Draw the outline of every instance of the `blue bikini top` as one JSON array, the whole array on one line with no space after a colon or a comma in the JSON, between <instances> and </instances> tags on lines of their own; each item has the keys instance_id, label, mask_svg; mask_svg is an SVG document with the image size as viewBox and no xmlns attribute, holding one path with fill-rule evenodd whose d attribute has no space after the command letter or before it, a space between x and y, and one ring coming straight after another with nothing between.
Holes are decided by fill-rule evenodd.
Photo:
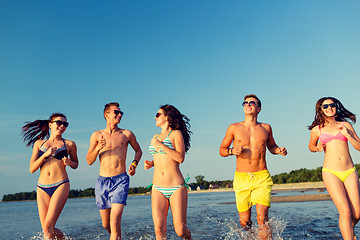
<instances>
[{"instance_id":1,"label":"blue bikini top","mask_svg":"<svg viewBox=\"0 0 360 240\"><path fill-rule=\"evenodd\" d=\"M64 147L57 149L57 150L54 155L51 155L55 158L59 160L62 160L63 157L68 157L68 154L66 146L64 139L62 139L64 144ZM39 151L39 157L40 157L49 149L45 149L43 146L44 144L47 140L40 146Z\"/></svg>"},{"instance_id":2,"label":"blue bikini top","mask_svg":"<svg viewBox=\"0 0 360 240\"><path fill-rule=\"evenodd\" d=\"M164 140L165 141L162 141L163 144L173 150L175 150L169 138L169 136L172 131L173 130L171 130L168 135ZM150 155L151 154L153 155L158 153L165 154L166 154L160 147L159 151L156 151L155 147L152 145L150 145L149 148ZM156 139L159 135L159 134L154 138Z\"/></svg>"}]
</instances>

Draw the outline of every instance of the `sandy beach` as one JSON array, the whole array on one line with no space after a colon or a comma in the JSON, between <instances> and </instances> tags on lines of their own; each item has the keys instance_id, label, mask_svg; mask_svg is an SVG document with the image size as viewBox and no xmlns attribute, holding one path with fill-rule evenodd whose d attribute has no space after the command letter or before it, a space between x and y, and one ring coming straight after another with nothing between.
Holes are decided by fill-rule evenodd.
<instances>
[{"instance_id":1,"label":"sandy beach","mask_svg":"<svg viewBox=\"0 0 360 240\"><path fill-rule=\"evenodd\" d=\"M308 201L312 201L331 200L330 196L326 193L312 194L306 194L306 191L315 190L319 192L325 192L325 187L323 182L305 182L303 183L298 183L276 184L273 185L273 191L272 202L295 202ZM221 188L217 189L210 189L206 190L194 191L188 193L210 192L214 192L233 191L233 188ZM276 196L276 193L280 191L297 191L300 193L293 196Z\"/></svg>"}]
</instances>

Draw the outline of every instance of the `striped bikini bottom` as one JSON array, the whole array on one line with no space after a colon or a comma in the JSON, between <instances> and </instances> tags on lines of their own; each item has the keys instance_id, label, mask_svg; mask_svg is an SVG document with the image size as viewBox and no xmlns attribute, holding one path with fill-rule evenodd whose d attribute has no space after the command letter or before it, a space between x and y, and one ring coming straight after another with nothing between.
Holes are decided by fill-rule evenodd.
<instances>
[{"instance_id":1,"label":"striped bikini bottom","mask_svg":"<svg viewBox=\"0 0 360 240\"><path fill-rule=\"evenodd\" d=\"M153 188L157 190L163 194L167 199L169 199L175 191L179 189L180 187L185 186L185 183L182 184L178 186L166 188L165 187L161 187L153 185Z\"/></svg>"}]
</instances>

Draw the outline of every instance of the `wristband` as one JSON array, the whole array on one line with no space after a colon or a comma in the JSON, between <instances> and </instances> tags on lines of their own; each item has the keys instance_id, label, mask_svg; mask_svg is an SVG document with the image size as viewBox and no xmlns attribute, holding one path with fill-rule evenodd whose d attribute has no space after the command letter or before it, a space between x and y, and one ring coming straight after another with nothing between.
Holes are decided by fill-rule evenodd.
<instances>
[{"instance_id":1,"label":"wristband","mask_svg":"<svg viewBox=\"0 0 360 240\"><path fill-rule=\"evenodd\" d=\"M136 167L137 167L138 163L138 161L136 160L132 160L134 161L130 164L133 165ZM135 162L137 163L134 163Z\"/></svg>"},{"instance_id":2,"label":"wristband","mask_svg":"<svg viewBox=\"0 0 360 240\"><path fill-rule=\"evenodd\" d=\"M227 151L228 155L233 155L232 150L234 149L232 148L228 148ZM230 152L231 149L231 154Z\"/></svg>"}]
</instances>

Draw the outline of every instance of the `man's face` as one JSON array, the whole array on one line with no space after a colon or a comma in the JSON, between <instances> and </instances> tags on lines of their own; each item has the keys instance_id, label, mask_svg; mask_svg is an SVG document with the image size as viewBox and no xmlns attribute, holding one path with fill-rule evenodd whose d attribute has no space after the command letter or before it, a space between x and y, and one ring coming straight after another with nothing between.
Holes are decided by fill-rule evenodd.
<instances>
[{"instance_id":1,"label":"man's face","mask_svg":"<svg viewBox=\"0 0 360 240\"><path fill-rule=\"evenodd\" d=\"M122 119L123 113L120 109L119 107L115 106L111 106L106 114L106 116L105 116L107 121L115 122L116 123L120 123L121 119Z\"/></svg>"},{"instance_id":2,"label":"man's face","mask_svg":"<svg viewBox=\"0 0 360 240\"><path fill-rule=\"evenodd\" d=\"M261 110L262 109L258 106L258 102L256 98L250 97L251 98L246 98L242 105L243 105L245 115L246 114L258 114Z\"/></svg>"}]
</instances>

